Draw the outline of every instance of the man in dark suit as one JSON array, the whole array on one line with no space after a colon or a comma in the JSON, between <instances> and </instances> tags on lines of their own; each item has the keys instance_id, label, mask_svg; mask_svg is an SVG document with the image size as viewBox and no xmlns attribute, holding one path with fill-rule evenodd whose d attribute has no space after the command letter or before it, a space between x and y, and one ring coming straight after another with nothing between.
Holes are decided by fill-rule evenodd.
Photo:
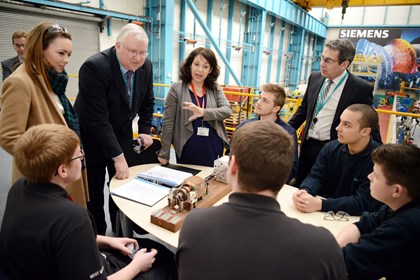
<instances>
[{"instance_id":1,"label":"man in dark suit","mask_svg":"<svg viewBox=\"0 0 420 280\"><path fill-rule=\"evenodd\" d=\"M108 168L109 180L114 176L118 179L127 179L129 175L129 168L120 143L133 140L132 120L138 115L138 143L146 148L150 147L154 142L149 134L154 108L153 78L152 63L147 57L148 39L146 32L140 26L131 23L124 26L119 33L115 46L89 57L79 70L79 92L75 104L75 109L80 119L81 137L86 156L86 161L90 200L87 205L94 218L98 229L98 234L104 234L106 230L105 214L103 209L104 199L103 191L105 180L105 168ZM117 208L112 199L109 199L109 210L113 229L115 232L115 223Z\"/></svg>"},{"instance_id":2,"label":"man in dark suit","mask_svg":"<svg viewBox=\"0 0 420 280\"><path fill-rule=\"evenodd\" d=\"M367 82L350 73L347 69L353 60L355 53L355 49L352 43L346 39L338 39L327 42L323 51L321 58L321 71L313 73L309 76L308 85L302 103L294 115L289 121L289 124L297 130L306 120L305 127L300 149L299 164L295 186L299 187L301 182L306 178L316 160L318 154L322 147L331 140L337 139L337 133L336 128L340 121L340 117L345 108L352 104L360 103L361 104L373 105L373 86ZM382 143L379 132L379 130L375 130L372 134L374 140L378 142Z\"/></svg>"},{"instance_id":3,"label":"man in dark suit","mask_svg":"<svg viewBox=\"0 0 420 280\"><path fill-rule=\"evenodd\" d=\"M27 35L25 31L15 31L12 36L12 40L13 46L17 54L17 56L7 59L1 62L3 77L3 81L19 66L23 63L24 59L24 54L26 41L26 37Z\"/></svg>"}]
</instances>

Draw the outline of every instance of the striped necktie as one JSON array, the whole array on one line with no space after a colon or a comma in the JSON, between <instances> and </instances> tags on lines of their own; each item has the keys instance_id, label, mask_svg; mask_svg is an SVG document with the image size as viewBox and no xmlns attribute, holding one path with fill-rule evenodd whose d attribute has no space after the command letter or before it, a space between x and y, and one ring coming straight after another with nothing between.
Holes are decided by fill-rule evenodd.
<instances>
[{"instance_id":1,"label":"striped necktie","mask_svg":"<svg viewBox=\"0 0 420 280\"><path fill-rule=\"evenodd\" d=\"M328 93L332 84L335 83L331 80L327 80L326 85L323 92L322 93L320 101L321 105L325 101L328 95Z\"/></svg>"},{"instance_id":2,"label":"striped necktie","mask_svg":"<svg viewBox=\"0 0 420 280\"><path fill-rule=\"evenodd\" d=\"M127 87L127 92L129 104L129 108L132 109L132 98L133 100L132 91L132 77L134 74L134 72L129 70L129 71L126 72L125 77L126 75Z\"/></svg>"}]
</instances>

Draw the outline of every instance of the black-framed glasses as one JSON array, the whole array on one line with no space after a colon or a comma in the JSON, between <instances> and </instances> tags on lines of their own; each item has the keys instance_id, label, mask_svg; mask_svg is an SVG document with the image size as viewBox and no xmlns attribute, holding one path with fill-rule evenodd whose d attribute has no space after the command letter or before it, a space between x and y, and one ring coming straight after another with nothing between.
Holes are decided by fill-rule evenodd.
<instances>
[{"instance_id":1,"label":"black-framed glasses","mask_svg":"<svg viewBox=\"0 0 420 280\"><path fill-rule=\"evenodd\" d=\"M80 155L69 160L69 162L73 161L74 160L81 159L79 160L84 161L85 157L85 155L83 151L81 149L81 155Z\"/></svg>"},{"instance_id":2,"label":"black-framed glasses","mask_svg":"<svg viewBox=\"0 0 420 280\"><path fill-rule=\"evenodd\" d=\"M334 59L327 57L323 57L325 56L321 55L320 60L325 62L325 63L329 65L339 61L339 59Z\"/></svg>"},{"instance_id":3,"label":"black-framed glasses","mask_svg":"<svg viewBox=\"0 0 420 280\"><path fill-rule=\"evenodd\" d=\"M333 211L329 211L327 212L326 212L323 219L325 220L336 221L349 221L350 217L351 216L347 213L343 211L339 211L335 213Z\"/></svg>"},{"instance_id":4,"label":"black-framed glasses","mask_svg":"<svg viewBox=\"0 0 420 280\"><path fill-rule=\"evenodd\" d=\"M62 25L57 23L53 24L46 30L49 32L60 32L67 33L67 29Z\"/></svg>"},{"instance_id":5,"label":"black-framed glasses","mask_svg":"<svg viewBox=\"0 0 420 280\"><path fill-rule=\"evenodd\" d=\"M74 160L81 160L82 166L81 165L81 170L84 170L85 168L85 164L84 159L85 161L85 155L83 151L83 150L80 151L81 155L78 156L70 159L67 163L69 163ZM58 171L56 171L55 174L56 177L58 175Z\"/></svg>"}]
</instances>

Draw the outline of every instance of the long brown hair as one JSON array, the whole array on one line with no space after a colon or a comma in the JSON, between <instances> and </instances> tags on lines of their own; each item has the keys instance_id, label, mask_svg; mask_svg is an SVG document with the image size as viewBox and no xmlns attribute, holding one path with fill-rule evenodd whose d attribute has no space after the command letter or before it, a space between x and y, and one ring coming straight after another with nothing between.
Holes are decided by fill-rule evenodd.
<instances>
[{"instance_id":1,"label":"long brown hair","mask_svg":"<svg viewBox=\"0 0 420 280\"><path fill-rule=\"evenodd\" d=\"M48 67L44 57L43 51L46 50L52 41L59 37L66 38L71 40L71 36L63 26L59 24L53 24L44 22L37 25L29 32L27 41L25 49L25 68L30 77L36 86L41 90L42 86L37 76L40 75L45 83L49 91L51 91L51 85L48 76Z\"/></svg>"}]
</instances>

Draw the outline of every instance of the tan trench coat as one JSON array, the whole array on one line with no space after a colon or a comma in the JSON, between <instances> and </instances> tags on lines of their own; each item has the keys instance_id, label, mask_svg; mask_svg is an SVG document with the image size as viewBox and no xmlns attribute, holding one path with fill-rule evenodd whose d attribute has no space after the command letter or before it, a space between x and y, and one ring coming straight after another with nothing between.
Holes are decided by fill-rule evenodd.
<instances>
[{"instance_id":1,"label":"tan trench coat","mask_svg":"<svg viewBox=\"0 0 420 280\"><path fill-rule=\"evenodd\" d=\"M13 149L16 141L29 127L40 124L51 123L66 125L66 122L53 97L53 93L48 91L47 87L40 77L41 83L43 85L41 93L37 89L23 66L21 66L4 81L3 86L3 94L1 100L0 123L0 145L5 151L13 156ZM70 185L66 188L67 192L72 196L74 201L85 207L88 199L88 192L86 176L85 170L82 174L82 178ZM22 176L13 159L12 181L13 183Z\"/></svg>"}]
</instances>

